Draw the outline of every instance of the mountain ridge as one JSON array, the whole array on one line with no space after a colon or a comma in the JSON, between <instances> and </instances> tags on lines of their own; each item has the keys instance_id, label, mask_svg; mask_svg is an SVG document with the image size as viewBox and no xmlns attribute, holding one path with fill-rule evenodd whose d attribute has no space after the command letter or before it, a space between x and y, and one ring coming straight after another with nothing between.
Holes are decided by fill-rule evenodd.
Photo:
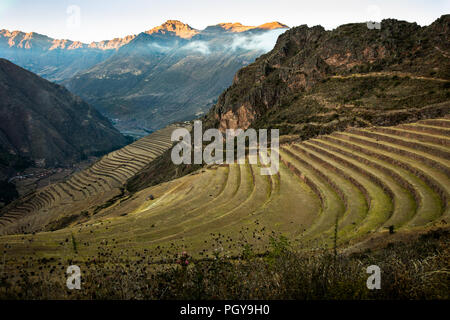
<instances>
[{"instance_id":1,"label":"mountain ridge","mask_svg":"<svg viewBox=\"0 0 450 320\"><path fill-rule=\"evenodd\" d=\"M257 26L245 26L238 22L234 23L219 23L215 25L208 26L202 30L193 28L189 25L177 20L168 20L160 25L139 33L127 35L123 37L119 37L86 43L76 40L52 38L43 34L35 32L26 32L19 30L14 30L0 29L0 45L5 42L11 47L30 49L33 47L33 40L41 41L41 46L44 40L47 45L46 50L65 49L71 50L76 49L93 49L108 50L117 49L128 43L142 33L150 34L157 33L163 34L170 33L182 38L189 39L195 35L204 32L209 28L213 28L217 27L227 32L238 33L255 29L271 30L279 28L288 28L288 26L278 22L270 22Z\"/></svg>"}]
</instances>

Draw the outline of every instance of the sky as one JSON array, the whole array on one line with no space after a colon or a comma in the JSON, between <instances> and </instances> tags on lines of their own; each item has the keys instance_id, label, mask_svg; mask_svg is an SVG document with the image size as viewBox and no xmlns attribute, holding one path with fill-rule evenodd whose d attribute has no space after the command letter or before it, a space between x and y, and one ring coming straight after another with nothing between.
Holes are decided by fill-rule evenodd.
<instances>
[{"instance_id":1,"label":"sky","mask_svg":"<svg viewBox=\"0 0 450 320\"><path fill-rule=\"evenodd\" d=\"M85 0L0 0L0 29L19 30L26 32L36 32L47 35L53 38L77 40L87 43L139 33L159 25L170 19L179 20L195 28L200 29L222 22L240 22L245 25L259 25L267 22L278 21L291 27L306 24L310 26L321 25L327 29L332 29L342 24L353 22L378 21L385 18L393 18L417 23L421 25L428 25L442 15L450 13L450 0L384 0L380 1L352 0L331 1L319 0L195 0Z\"/></svg>"}]
</instances>

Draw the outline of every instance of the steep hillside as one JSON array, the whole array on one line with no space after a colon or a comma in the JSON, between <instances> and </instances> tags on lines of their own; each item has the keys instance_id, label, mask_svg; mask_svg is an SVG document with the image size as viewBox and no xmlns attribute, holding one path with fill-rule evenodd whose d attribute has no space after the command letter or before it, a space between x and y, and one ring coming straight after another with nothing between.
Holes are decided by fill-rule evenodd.
<instances>
[{"instance_id":1,"label":"steep hillside","mask_svg":"<svg viewBox=\"0 0 450 320\"><path fill-rule=\"evenodd\" d=\"M384 20L381 30L369 30L366 24L352 24L341 26L332 31L326 31L320 26L310 28L303 26L290 29L280 36L273 50L259 58L253 63L237 72L232 85L222 93L208 114L201 118L205 129L215 127L224 130L228 128L278 128L281 135L290 135L289 140L303 140L351 127L365 127L373 125L393 125L447 115L450 111L448 103L450 99L450 49L448 35L450 16L445 15L426 28L415 24L394 20ZM191 172L195 166L175 166L170 163L170 154L166 153L150 164L128 182L127 189L135 191ZM225 28L234 28L230 24Z\"/></svg>"},{"instance_id":2,"label":"steep hillside","mask_svg":"<svg viewBox=\"0 0 450 320\"><path fill-rule=\"evenodd\" d=\"M280 36L273 50L257 59L253 64L243 68L236 74L232 85L220 97L208 116L221 128L278 127L286 134L295 133L304 138L349 126L364 126L372 124L394 124L404 121L413 121L423 117L441 116L446 112L439 107L424 107L449 100L450 60L450 16L446 14L429 26L421 27L414 23L394 20L382 20L381 29L369 29L366 24L347 24L328 32L320 26L311 27L303 26L290 29Z\"/></svg>"},{"instance_id":3,"label":"steep hillside","mask_svg":"<svg viewBox=\"0 0 450 320\"><path fill-rule=\"evenodd\" d=\"M125 145L128 141L106 119L90 106L69 92L63 87L52 83L4 59L0 59L0 144L1 174L9 175L13 169L18 170L31 166L50 167L70 165L90 155L102 154Z\"/></svg>"},{"instance_id":4,"label":"steep hillside","mask_svg":"<svg viewBox=\"0 0 450 320\"><path fill-rule=\"evenodd\" d=\"M279 128L282 134L278 153L280 161L278 173L269 176L260 174L263 164L239 163L212 165L174 165L170 158L170 134L180 123L161 130L104 157L87 169L73 175L68 179L15 201L0 211L0 245L6 273L0 295L14 297L14 290L26 297L38 296L45 291L49 297L68 296L65 283L55 276L74 263L81 267L85 281L79 297L114 297L141 298L151 295L155 299L189 297L254 298L331 298L355 297L414 298L447 298L448 242L450 211L450 49L449 34L450 18L447 14L427 27L395 20L383 20L380 30L367 28L367 24L348 24L331 31L303 26L291 29L280 36L274 49L236 73L232 86L223 92L209 113L203 117L203 128ZM248 47L258 38L264 43L265 30L280 27L275 23L254 28L231 23L220 24L200 31L175 21L136 36L108 59L79 76L73 84L97 100L104 112L128 113L134 110L139 119L125 118L124 123L151 127L173 117L181 109L184 117L194 110L188 103L181 105L179 101L196 101L194 82L203 83L204 90L212 94L218 75L206 75L207 70L225 70L223 64L214 69L216 59L229 58L222 48ZM374 262L383 269L383 290L366 290L367 266ZM163 101L169 102L177 107L161 113ZM53 279L60 291L50 289L48 279ZM351 252L359 254L348 263ZM145 107L148 101L158 107Z\"/></svg>"},{"instance_id":5,"label":"steep hillside","mask_svg":"<svg viewBox=\"0 0 450 320\"><path fill-rule=\"evenodd\" d=\"M104 156L92 165L84 170L75 173L63 181L44 187L30 194L20 198L0 211L0 233L24 233L53 230L62 228L76 221L86 220L91 216L96 215L100 210L115 204L115 202L125 197L123 187L126 181L138 173L142 168L150 163L172 145L170 138L172 131L181 125L171 125L122 148Z\"/></svg>"}]
</instances>

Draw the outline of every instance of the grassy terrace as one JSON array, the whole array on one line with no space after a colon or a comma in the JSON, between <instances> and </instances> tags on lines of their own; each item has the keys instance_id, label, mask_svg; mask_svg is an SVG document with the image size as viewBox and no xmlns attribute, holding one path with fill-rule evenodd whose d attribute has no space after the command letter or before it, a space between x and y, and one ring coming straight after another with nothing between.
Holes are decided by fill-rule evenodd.
<instances>
[{"instance_id":1,"label":"grassy terrace","mask_svg":"<svg viewBox=\"0 0 450 320\"><path fill-rule=\"evenodd\" d=\"M129 178L133 176L155 158L171 147L170 135L175 127L169 126L129 145L119 150L109 153L88 168L71 176L65 181L43 188L27 197L14 203L0 215L0 225L5 232L24 233L36 231L37 226L45 226L47 222L60 218L64 220L67 216L76 215L97 203L100 205L120 193L120 189ZM63 221L63 225L68 224Z\"/></svg>"},{"instance_id":2,"label":"grassy terrace","mask_svg":"<svg viewBox=\"0 0 450 320\"><path fill-rule=\"evenodd\" d=\"M259 175L260 165L241 164L208 166L187 176L145 189L134 194L119 193L117 183L124 182L157 154L170 146L170 137L161 133L151 139L144 139L104 157L90 168L73 176L66 182L51 186L3 216L2 220L9 221L28 212L47 212L50 216L59 210L51 209L58 204L84 202L96 203L106 193L115 197L105 205L97 207L94 215L87 214L85 221L68 221L66 226L52 232L5 236L0 239L0 243L12 245L15 253L25 254L33 252L41 256L73 255L71 250L61 250L67 238L73 236L78 244L77 256L88 258L99 242L115 243L117 250L128 248L150 249L165 246L187 247L194 254L201 254L212 233L221 233L232 239L245 239L256 244L261 229L279 232L303 246L320 246L332 247L336 236L337 244L342 246L362 240L378 233L386 233L389 227L395 231L410 230L446 223L449 217L450 169L450 138L448 134L450 123L449 119L433 119L395 127L375 127L364 129L355 128L305 141L283 145L280 149L280 173L274 176ZM231 255L237 253L231 244L228 248L222 247ZM31 214L25 222L37 223Z\"/></svg>"}]
</instances>

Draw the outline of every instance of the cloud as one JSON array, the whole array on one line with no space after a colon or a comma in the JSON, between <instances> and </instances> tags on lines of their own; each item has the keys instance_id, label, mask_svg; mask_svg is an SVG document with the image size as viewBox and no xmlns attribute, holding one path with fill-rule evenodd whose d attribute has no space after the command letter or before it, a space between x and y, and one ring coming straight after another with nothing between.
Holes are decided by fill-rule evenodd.
<instances>
[{"instance_id":1,"label":"cloud","mask_svg":"<svg viewBox=\"0 0 450 320\"><path fill-rule=\"evenodd\" d=\"M284 33L287 29L276 29L265 32L261 34L251 35L235 35L235 36L231 45L231 49L235 51L239 49L250 50L258 50L263 52L267 52L273 49L280 34Z\"/></svg>"},{"instance_id":2,"label":"cloud","mask_svg":"<svg viewBox=\"0 0 450 320\"><path fill-rule=\"evenodd\" d=\"M284 33L287 29L278 29L274 30L271 30L256 34L234 34L231 39L227 37L219 47L223 50L230 50L235 51L239 50L244 51L260 51L261 53L265 53L273 49L280 34ZM185 45L180 49L190 51L197 52L203 55L209 55L212 51L217 50L217 43L213 49L207 41L196 40Z\"/></svg>"},{"instance_id":3,"label":"cloud","mask_svg":"<svg viewBox=\"0 0 450 320\"><path fill-rule=\"evenodd\" d=\"M171 47L165 46L163 46L157 43L153 42L147 44L148 47L155 51L167 52L167 51L171 50Z\"/></svg>"},{"instance_id":4,"label":"cloud","mask_svg":"<svg viewBox=\"0 0 450 320\"><path fill-rule=\"evenodd\" d=\"M207 55L211 53L211 51L208 45L205 41L193 41L183 47L183 49L188 50L195 51L200 53L204 55Z\"/></svg>"}]
</instances>

